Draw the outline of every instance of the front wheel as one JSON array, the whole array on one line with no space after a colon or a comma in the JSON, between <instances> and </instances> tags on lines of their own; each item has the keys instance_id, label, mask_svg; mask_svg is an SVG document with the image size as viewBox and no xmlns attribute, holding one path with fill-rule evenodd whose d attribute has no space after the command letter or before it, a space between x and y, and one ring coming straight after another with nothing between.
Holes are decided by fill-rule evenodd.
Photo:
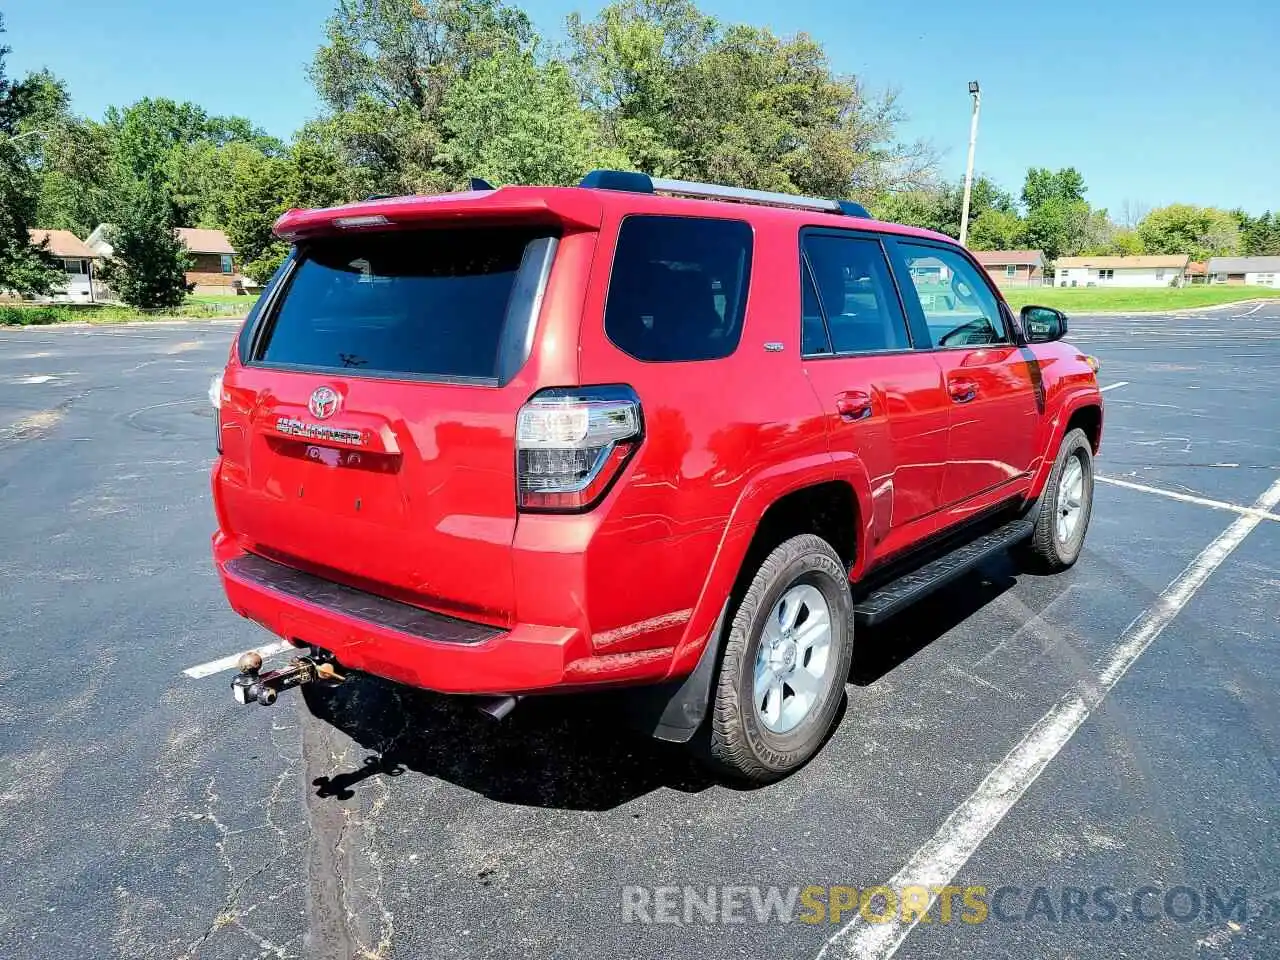
<instances>
[{"instance_id":1,"label":"front wheel","mask_svg":"<svg viewBox=\"0 0 1280 960\"><path fill-rule=\"evenodd\" d=\"M1075 563L1081 551L1091 515L1094 487L1092 447L1084 430L1074 429L1063 438L1053 470L1048 479L1033 533L1027 544L1027 554L1033 565L1047 572L1056 572L1067 569Z\"/></svg>"},{"instance_id":2,"label":"front wheel","mask_svg":"<svg viewBox=\"0 0 1280 960\"><path fill-rule=\"evenodd\" d=\"M734 776L761 783L782 778L808 760L822 744L837 718L852 653L853 626L850 590L844 567L831 545L815 535L798 535L779 545L760 565L735 613L726 642L715 690L710 728L710 753L720 768Z\"/></svg>"}]
</instances>

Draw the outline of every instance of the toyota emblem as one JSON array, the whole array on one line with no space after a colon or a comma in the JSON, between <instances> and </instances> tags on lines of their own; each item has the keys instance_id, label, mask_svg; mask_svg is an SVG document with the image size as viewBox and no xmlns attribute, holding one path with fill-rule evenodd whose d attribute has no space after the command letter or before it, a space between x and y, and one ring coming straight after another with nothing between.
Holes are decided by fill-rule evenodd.
<instances>
[{"instance_id":1,"label":"toyota emblem","mask_svg":"<svg viewBox=\"0 0 1280 960\"><path fill-rule=\"evenodd\" d=\"M323 386L316 389L311 396L308 405L311 414L318 419L326 419L332 416L338 409L340 402L340 395L330 387Z\"/></svg>"}]
</instances>

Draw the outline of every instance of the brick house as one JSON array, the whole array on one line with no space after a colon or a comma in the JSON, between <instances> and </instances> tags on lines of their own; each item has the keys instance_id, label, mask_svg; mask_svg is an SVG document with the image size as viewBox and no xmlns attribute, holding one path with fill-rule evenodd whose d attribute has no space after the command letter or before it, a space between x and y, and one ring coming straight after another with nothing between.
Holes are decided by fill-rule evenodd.
<instances>
[{"instance_id":1,"label":"brick house","mask_svg":"<svg viewBox=\"0 0 1280 960\"><path fill-rule=\"evenodd\" d=\"M178 228L176 232L189 251L193 262L186 275L187 282L193 293L236 293L243 280L236 271L235 251L225 233L215 229Z\"/></svg>"},{"instance_id":2,"label":"brick house","mask_svg":"<svg viewBox=\"0 0 1280 960\"><path fill-rule=\"evenodd\" d=\"M1008 251L974 251L973 255L986 270L996 284L1003 286L1038 286L1043 282L1044 258L1041 250L1010 250Z\"/></svg>"},{"instance_id":3,"label":"brick house","mask_svg":"<svg viewBox=\"0 0 1280 960\"><path fill-rule=\"evenodd\" d=\"M235 251L225 233L221 230L197 228L176 228L175 233L187 248L192 264L185 276L187 284L192 293L198 294L243 293L244 279L238 272ZM113 248L106 238L111 226L103 223L92 232L85 243L100 257L109 259L113 254Z\"/></svg>"}]
</instances>

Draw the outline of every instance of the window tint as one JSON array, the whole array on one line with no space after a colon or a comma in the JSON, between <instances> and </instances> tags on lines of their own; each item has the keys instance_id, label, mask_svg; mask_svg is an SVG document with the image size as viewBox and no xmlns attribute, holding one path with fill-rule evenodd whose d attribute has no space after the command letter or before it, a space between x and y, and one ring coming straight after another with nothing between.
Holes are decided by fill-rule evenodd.
<instances>
[{"instance_id":1,"label":"window tint","mask_svg":"<svg viewBox=\"0 0 1280 960\"><path fill-rule=\"evenodd\" d=\"M958 252L943 248L929 247L899 242L899 248L906 261L911 278L935 346L943 347L991 344L1005 342L1005 330L996 299L973 265Z\"/></svg>"},{"instance_id":2,"label":"window tint","mask_svg":"<svg viewBox=\"0 0 1280 960\"><path fill-rule=\"evenodd\" d=\"M496 375L499 347L507 306L528 243L548 232L507 228L385 233L328 239L306 246L269 325L259 359L269 362L425 376L487 378Z\"/></svg>"},{"instance_id":3,"label":"window tint","mask_svg":"<svg viewBox=\"0 0 1280 960\"><path fill-rule=\"evenodd\" d=\"M801 266L802 278L802 354L809 355L830 354L831 349L822 312L811 273L807 264L802 262Z\"/></svg>"},{"instance_id":4,"label":"window tint","mask_svg":"<svg viewBox=\"0 0 1280 960\"><path fill-rule=\"evenodd\" d=\"M837 353L906 349L910 346L905 321L880 244L875 240L810 233L803 238L803 248L814 277L832 349Z\"/></svg>"},{"instance_id":5,"label":"window tint","mask_svg":"<svg viewBox=\"0 0 1280 960\"><path fill-rule=\"evenodd\" d=\"M731 355L741 338L752 252L752 232L748 224L740 221L660 216L631 216L624 220L618 238L604 320L606 334L615 345L637 359L648 361L685 361L715 359Z\"/></svg>"}]
</instances>

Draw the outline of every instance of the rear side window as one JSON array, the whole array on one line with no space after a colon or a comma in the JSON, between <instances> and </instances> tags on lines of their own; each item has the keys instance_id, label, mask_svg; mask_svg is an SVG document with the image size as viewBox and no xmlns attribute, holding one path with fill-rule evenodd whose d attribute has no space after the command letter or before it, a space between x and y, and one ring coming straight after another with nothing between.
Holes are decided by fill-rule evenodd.
<instances>
[{"instance_id":1,"label":"rear side window","mask_svg":"<svg viewBox=\"0 0 1280 960\"><path fill-rule=\"evenodd\" d=\"M516 284L524 263L527 273L531 253L547 240L548 230L506 228L373 233L313 241L300 251L299 262L281 295L258 349L257 359L274 364L418 377L485 379L497 377L509 309L527 284Z\"/></svg>"},{"instance_id":2,"label":"rear side window","mask_svg":"<svg viewBox=\"0 0 1280 960\"><path fill-rule=\"evenodd\" d=\"M836 353L853 353L908 349L910 345L905 320L882 247L878 241L865 238L824 234L806 234L801 243L816 286L832 350ZM805 338L807 348L814 338L808 334ZM806 310L806 330L811 323Z\"/></svg>"},{"instance_id":3,"label":"rear side window","mask_svg":"<svg viewBox=\"0 0 1280 960\"><path fill-rule=\"evenodd\" d=\"M752 257L752 230L743 221L661 216L631 216L622 221L611 276L604 322L606 335L618 348L643 361L690 361L717 359L731 355L741 339Z\"/></svg>"}]
</instances>

